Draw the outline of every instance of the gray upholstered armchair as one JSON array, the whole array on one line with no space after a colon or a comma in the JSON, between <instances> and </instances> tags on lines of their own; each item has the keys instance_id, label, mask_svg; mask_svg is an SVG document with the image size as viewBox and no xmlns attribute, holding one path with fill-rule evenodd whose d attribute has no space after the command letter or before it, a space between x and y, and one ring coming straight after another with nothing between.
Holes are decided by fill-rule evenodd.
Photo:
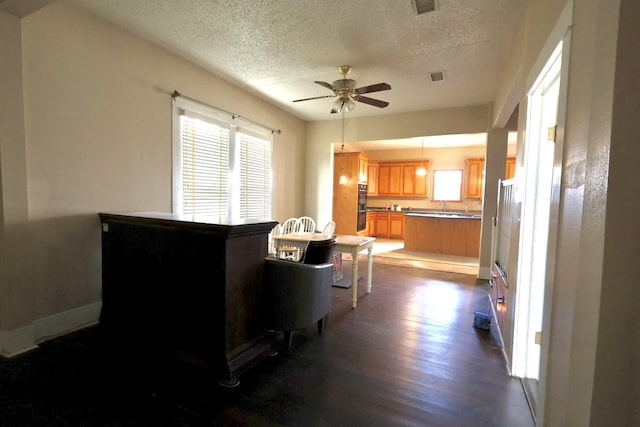
<instances>
[{"instance_id":1,"label":"gray upholstered armchair","mask_svg":"<svg viewBox=\"0 0 640 427\"><path fill-rule=\"evenodd\" d=\"M328 241L318 242L317 250L310 246L305 254L305 263L279 259L272 257L266 257L264 276L264 283L266 296L268 329L284 332L284 340L285 348L289 349L291 345L292 331L304 328L317 322L318 332L322 332L323 325L330 310L331 290L333 279L333 265L330 261L335 243L335 238Z\"/></svg>"}]
</instances>

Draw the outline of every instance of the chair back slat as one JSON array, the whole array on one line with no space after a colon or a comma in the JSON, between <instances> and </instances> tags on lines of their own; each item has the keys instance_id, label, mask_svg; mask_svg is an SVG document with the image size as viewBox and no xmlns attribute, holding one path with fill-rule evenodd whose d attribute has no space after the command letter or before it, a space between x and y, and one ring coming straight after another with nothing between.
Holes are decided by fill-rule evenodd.
<instances>
[{"instance_id":1,"label":"chair back slat","mask_svg":"<svg viewBox=\"0 0 640 427\"><path fill-rule=\"evenodd\" d=\"M298 218L290 218L281 224L281 234L285 234L301 232L302 224Z\"/></svg>"},{"instance_id":2,"label":"chair back slat","mask_svg":"<svg viewBox=\"0 0 640 427\"><path fill-rule=\"evenodd\" d=\"M305 216L298 218L300 221L302 225L301 232L315 232L316 230L315 220L313 218L306 216Z\"/></svg>"}]
</instances>

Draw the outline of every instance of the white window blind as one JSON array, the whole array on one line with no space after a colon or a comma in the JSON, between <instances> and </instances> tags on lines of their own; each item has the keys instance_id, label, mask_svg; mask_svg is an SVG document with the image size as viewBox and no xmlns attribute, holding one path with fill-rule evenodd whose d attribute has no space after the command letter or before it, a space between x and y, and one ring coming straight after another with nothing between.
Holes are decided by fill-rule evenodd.
<instances>
[{"instance_id":1,"label":"white window blind","mask_svg":"<svg viewBox=\"0 0 640 427\"><path fill-rule=\"evenodd\" d=\"M182 160L182 213L189 215L211 215L221 217L228 217L229 201L229 130L212 123L182 114L180 118L180 137Z\"/></svg>"},{"instance_id":2,"label":"white window blind","mask_svg":"<svg viewBox=\"0 0 640 427\"><path fill-rule=\"evenodd\" d=\"M206 215L222 219L271 219L271 167L272 145L271 133L246 123L236 123L236 117L224 114L213 108L209 109L201 104L174 100L174 124L176 131L174 135L174 211L187 215Z\"/></svg>"},{"instance_id":3,"label":"white window blind","mask_svg":"<svg viewBox=\"0 0 640 427\"><path fill-rule=\"evenodd\" d=\"M262 219L269 218L271 211L270 207L271 177L270 165L271 159L271 142L243 133L238 133L237 136L239 142L241 171L239 179L240 183L240 217L246 219Z\"/></svg>"}]
</instances>

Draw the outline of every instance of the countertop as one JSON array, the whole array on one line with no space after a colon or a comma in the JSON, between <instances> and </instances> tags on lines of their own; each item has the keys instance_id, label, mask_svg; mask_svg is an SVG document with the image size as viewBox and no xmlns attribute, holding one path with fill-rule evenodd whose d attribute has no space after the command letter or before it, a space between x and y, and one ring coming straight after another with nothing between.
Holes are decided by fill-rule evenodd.
<instances>
[{"instance_id":1,"label":"countertop","mask_svg":"<svg viewBox=\"0 0 640 427\"><path fill-rule=\"evenodd\" d=\"M482 219L482 213L475 211L463 212L465 211L443 211L423 209L404 209L400 211L388 210L385 208L367 208L367 212L380 212L403 213L407 216L422 217L449 218L462 219Z\"/></svg>"}]
</instances>

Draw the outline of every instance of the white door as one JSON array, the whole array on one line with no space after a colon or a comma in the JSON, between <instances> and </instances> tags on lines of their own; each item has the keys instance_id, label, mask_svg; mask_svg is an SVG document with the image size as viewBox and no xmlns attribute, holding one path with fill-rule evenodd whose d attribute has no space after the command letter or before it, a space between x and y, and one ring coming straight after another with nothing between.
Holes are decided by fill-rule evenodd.
<instances>
[{"instance_id":1,"label":"white door","mask_svg":"<svg viewBox=\"0 0 640 427\"><path fill-rule=\"evenodd\" d=\"M559 163L555 157L563 155L556 145L556 135L561 87L562 55L562 42L553 53L533 86L527 100L527 117L524 153L524 173L522 177L522 205L517 274L518 291L516 296L512 364L512 374L522 378L534 410L540 369L542 326L547 272L548 268L547 262L549 245L555 243L555 237L550 234L550 219L553 215L552 192L554 185L554 165Z\"/></svg>"}]
</instances>

